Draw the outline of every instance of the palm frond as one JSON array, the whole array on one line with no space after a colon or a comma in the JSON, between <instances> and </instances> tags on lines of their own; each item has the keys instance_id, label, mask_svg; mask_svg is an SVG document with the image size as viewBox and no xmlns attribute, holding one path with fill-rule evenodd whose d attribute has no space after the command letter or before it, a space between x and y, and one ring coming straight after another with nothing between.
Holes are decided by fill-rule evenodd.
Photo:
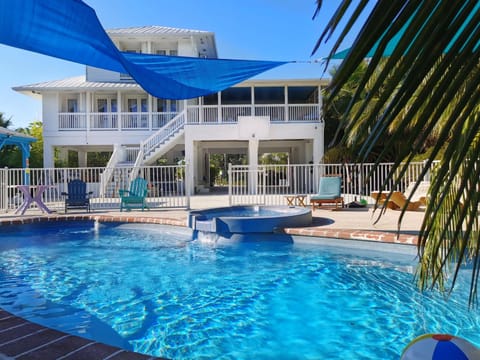
<instances>
[{"instance_id":1,"label":"palm frond","mask_svg":"<svg viewBox=\"0 0 480 360\"><path fill-rule=\"evenodd\" d=\"M378 165L395 144L403 141L404 145L398 149L393 167L384 184L400 185L407 173L408 165L434 131L438 141L425 164L416 185L432 171L429 199L419 237L419 265L417 275L420 288L454 289L456 277L465 262L471 263L472 274L470 302L475 303L480 270L480 230L479 225L480 175L480 4L475 0L452 1L448 0L423 1L416 0L378 0L364 24L347 56L335 73L325 104L332 102L369 52L373 52L365 72L342 120L345 130L344 144L360 149L358 161L365 161L380 142L384 146L376 161ZM331 56L335 53L365 8L364 0L356 5L346 0L341 2L335 15L327 25L315 47L314 51L338 29L343 17L353 7L353 13L334 44ZM388 56L384 56L393 38L396 43ZM441 149L445 149L438 165L433 166L434 161L439 156Z\"/></svg>"}]
</instances>

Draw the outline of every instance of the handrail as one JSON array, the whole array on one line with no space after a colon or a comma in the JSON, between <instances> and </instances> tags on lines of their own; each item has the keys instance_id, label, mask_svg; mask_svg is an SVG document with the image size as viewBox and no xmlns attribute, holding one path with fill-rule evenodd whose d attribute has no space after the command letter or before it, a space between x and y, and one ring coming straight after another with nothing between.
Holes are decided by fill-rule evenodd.
<instances>
[{"instance_id":1,"label":"handrail","mask_svg":"<svg viewBox=\"0 0 480 360\"><path fill-rule=\"evenodd\" d=\"M173 135L184 128L186 116L186 111L184 110L172 119L160 129L153 134L141 143L140 152L143 152L143 161L154 152L158 148L163 144Z\"/></svg>"},{"instance_id":2,"label":"handrail","mask_svg":"<svg viewBox=\"0 0 480 360\"><path fill-rule=\"evenodd\" d=\"M130 171L129 179L129 183L131 183L138 175L140 171L140 168L142 165L144 157L143 146L143 142L141 142L140 145L140 147L133 167L131 173Z\"/></svg>"},{"instance_id":3,"label":"handrail","mask_svg":"<svg viewBox=\"0 0 480 360\"><path fill-rule=\"evenodd\" d=\"M114 146L114 150L106 166L104 171L100 175L100 196L105 196L107 184L110 182L115 166L119 161L120 154L121 152L119 148Z\"/></svg>"},{"instance_id":4,"label":"handrail","mask_svg":"<svg viewBox=\"0 0 480 360\"><path fill-rule=\"evenodd\" d=\"M237 123L240 116L264 116L269 117L271 123L322 122L321 104L244 104L242 105L188 105L181 113L173 112L112 112L104 113L92 112L58 113L58 131L74 131L87 130L91 132L102 131L149 131L161 129L183 112L186 112L185 120L186 124L204 125L221 124L232 124Z\"/></svg>"},{"instance_id":5,"label":"handrail","mask_svg":"<svg viewBox=\"0 0 480 360\"><path fill-rule=\"evenodd\" d=\"M151 155L163 144L173 135L183 129L185 124L186 114L186 110L184 110L178 114L168 122L164 126L149 137L145 140L140 143L140 148L132 170L130 173L129 180L131 181L138 175L140 167L142 166L147 157Z\"/></svg>"}]
</instances>

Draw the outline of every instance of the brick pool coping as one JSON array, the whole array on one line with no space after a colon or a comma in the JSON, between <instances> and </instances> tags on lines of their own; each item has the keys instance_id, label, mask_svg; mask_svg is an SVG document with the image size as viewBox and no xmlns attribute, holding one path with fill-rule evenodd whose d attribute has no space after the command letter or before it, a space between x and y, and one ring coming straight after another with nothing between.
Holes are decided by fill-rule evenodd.
<instances>
[{"instance_id":1,"label":"brick pool coping","mask_svg":"<svg viewBox=\"0 0 480 360\"><path fill-rule=\"evenodd\" d=\"M117 360L135 360L162 359L121 349L76 336L64 333L35 324L6 312L0 308L0 360L20 359L25 360L41 359L90 360L102 359ZM341 240L357 240L412 245L417 245L417 235L393 232L365 230L334 229L325 227L318 218L314 218L313 225L305 228L290 228L284 229L284 233L296 236L319 237ZM0 220L0 225L16 225L42 222L71 221L91 221L112 222L145 223L187 227L187 219L163 217L140 216L127 214L109 215L87 214L55 214L49 215L5 218Z\"/></svg>"},{"instance_id":2,"label":"brick pool coping","mask_svg":"<svg viewBox=\"0 0 480 360\"><path fill-rule=\"evenodd\" d=\"M379 242L409 245L417 245L418 234L391 231L348 229L339 229L326 227L318 218L314 218L312 226L300 228L288 228L284 229L285 233L291 235L329 238L341 240L355 240ZM40 222L70 221L89 221L140 223L144 223L179 226L182 227L187 227L187 219L171 218L162 216L156 217L125 214L112 215L86 214L56 214L52 215L47 215L24 217L16 217L0 219L0 225L9 225L24 224Z\"/></svg>"}]
</instances>

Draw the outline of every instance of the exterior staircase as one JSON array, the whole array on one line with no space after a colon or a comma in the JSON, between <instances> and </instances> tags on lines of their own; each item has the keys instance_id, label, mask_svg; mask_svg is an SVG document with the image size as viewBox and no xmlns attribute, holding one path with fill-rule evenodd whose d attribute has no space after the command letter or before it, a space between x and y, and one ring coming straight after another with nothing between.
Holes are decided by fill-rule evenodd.
<instances>
[{"instance_id":1,"label":"exterior staircase","mask_svg":"<svg viewBox=\"0 0 480 360\"><path fill-rule=\"evenodd\" d=\"M145 164L153 163L157 159L164 154L174 146L179 138L183 135L186 121L186 109L172 119L160 129L144 141L141 142L138 154L134 164L134 169L130 174L130 181L137 177L141 166Z\"/></svg>"},{"instance_id":2,"label":"exterior staircase","mask_svg":"<svg viewBox=\"0 0 480 360\"><path fill-rule=\"evenodd\" d=\"M129 168L134 164L133 169L128 175L127 185L131 181L138 176L141 166L145 164L151 164L175 145L184 132L184 127L186 120L186 110L183 110L168 122L161 128L145 140L141 142L139 147L114 146L114 150L105 170L101 176L100 190L100 194L104 196L113 191L109 188L112 186L112 177L118 177L114 170L128 166Z\"/></svg>"}]
</instances>

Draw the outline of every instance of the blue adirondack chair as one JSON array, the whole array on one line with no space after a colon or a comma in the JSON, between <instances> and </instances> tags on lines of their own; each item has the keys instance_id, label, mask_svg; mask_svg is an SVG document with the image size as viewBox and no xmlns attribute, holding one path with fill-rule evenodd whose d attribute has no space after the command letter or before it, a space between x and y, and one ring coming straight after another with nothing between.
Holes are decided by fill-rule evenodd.
<instances>
[{"instance_id":1,"label":"blue adirondack chair","mask_svg":"<svg viewBox=\"0 0 480 360\"><path fill-rule=\"evenodd\" d=\"M79 179L75 179L67 183L68 192L63 192L60 194L66 196L65 201L65 214L69 208L85 208L89 213L91 209L90 206L90 196L94 193L91 191L87 193L87 187L85 182Z\"/></svg>"},{"instance_id":2,"label":"blue adirondack chair","mask_svg":"<svg viewBox=\"0 0 480 360\"><path fill-rule=\"evenodd\" d=\"M335 203L335 206L337 209L339 202L343 208L344 205L343 198L341 195L341 187L342 181L341 177L321 177L319 183L319 188L318 193L310 197L310 202L312 206L312 210L315 210L315 206L319 207L323 204L328 203Z\"/></svg>"},{"instance_id":3,"label":"blue adirondack chair","mask_svg":"<svg viewBox=\"0 0 480 360\"><path fill-rule=\"evenodd\" d=\"M148 208L146 204L146 197L148 189L147 186L147 180L141 178L137 178L132 181L128 190L124 189L120 189L119 193L121 200L120 212L124 209L128 211L135 208L141 208L143 212L143 210Z\"/></svg>"}]
</instances>

